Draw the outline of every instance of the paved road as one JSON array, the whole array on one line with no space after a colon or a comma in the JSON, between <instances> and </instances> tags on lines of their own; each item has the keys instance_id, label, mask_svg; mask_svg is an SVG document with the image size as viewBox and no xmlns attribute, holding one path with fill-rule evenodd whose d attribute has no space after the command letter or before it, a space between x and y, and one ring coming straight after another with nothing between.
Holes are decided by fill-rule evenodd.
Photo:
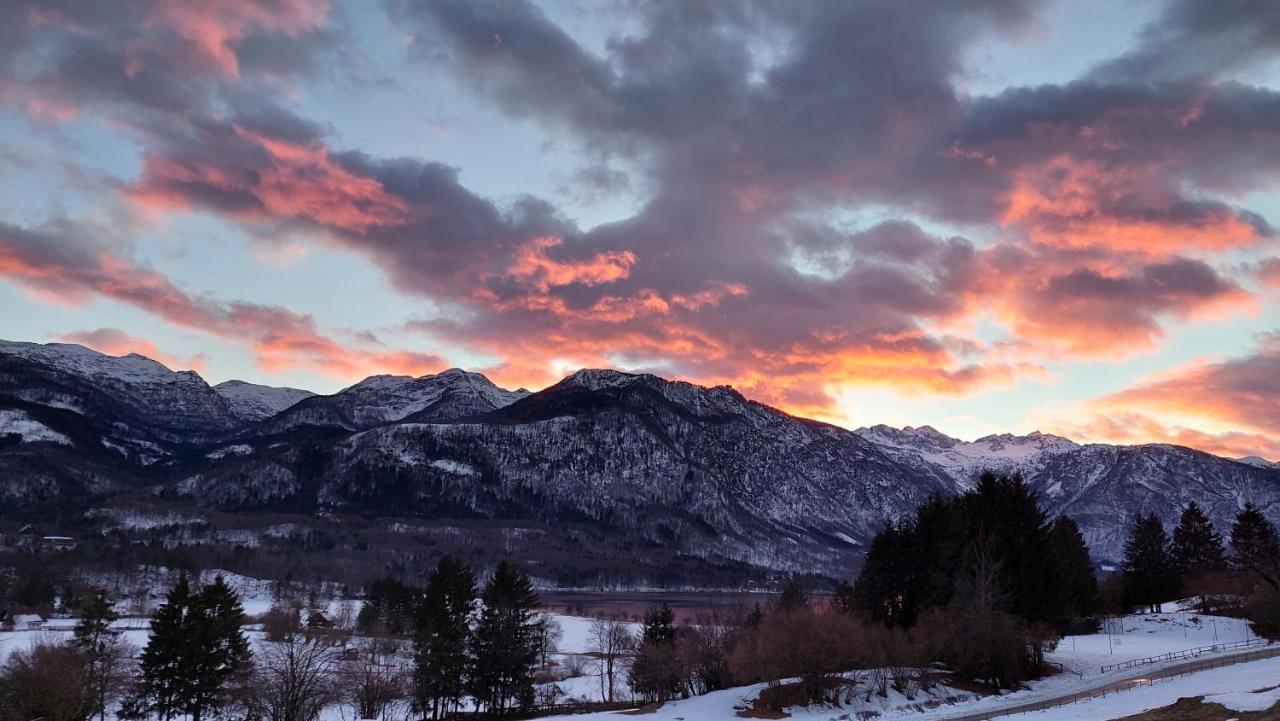
<instances>
[{"instance_id":1,"label":"paved road","mask_svg":"<svg viewBox=\"0 0 1280 721\"><path fill-rule=\"evenodd\" d=\"M984 721L1014 714L1049 709L1142 686L1149 686L1153 681L1240 663L1280 656L1280 646L1263 648L1234 654L1227 654L1159 668L1152 668L1143 673L1109 681L1094 687L1046 699L1001 707L963 715L941 717L936 721Z\"/></svg>"}]
</instances>

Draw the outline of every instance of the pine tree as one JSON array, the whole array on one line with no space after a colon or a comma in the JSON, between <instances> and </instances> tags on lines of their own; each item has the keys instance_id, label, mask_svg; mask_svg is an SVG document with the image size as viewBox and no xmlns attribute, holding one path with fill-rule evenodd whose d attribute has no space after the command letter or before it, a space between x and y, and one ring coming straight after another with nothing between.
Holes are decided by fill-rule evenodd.
<instances>
[{"instance_id":1,"label":"pine tree","mask_svg":"<svg viewBox=\"0 0 1280 721\"><path fill-rule=\"evenodd\" d=\"M242 633L243 611L238 598L221 577L198 593L192 595L187 576L183 574L167 596L166 601L152 616L150 637L141 659L137 687L123 708L127 716L139 718L154 715L166 720L181 715L190 715L192 721L200 721L207 711L216 711L225 700L228 683L248 673L251 655L247 640Z\"/></svg>"},{"instance_id":2,"label":"pine tree","mask_svg":"<svg viewBox=\"0 0 1280 721\"><path fill-rule=\"evenodd\" d=\"M674 623L674 613L665 602L658 606L652 607L646 612L640 644L637 650L636 657L629 671L628 682L634 693L646 699L657 701L664 701L680 694L685 677L676 647L676 629Z\"/></svg>"},{"instance_id":3,"label":"pine tree","mask_svg":"<svg viewBox=\"0 0 1280 721\"><path fill-rule=\"evenodd\" d=\"M213 583L203 588L193 599L189 621L193 656L191 660L192 682L186 701L186 710L192 721L200 721L206 711L217 710L224 703L230 683L246 677L250 669L251 650L241 628L245 616L238 595L226 583L222 576L218 576Z\"/></svg>"},{"instance_id":4,"label":"pine tree","mask_svg":"<svg viewBox=\"0 0 1280 721\"><path fill-rule=\"evenodd\" d=\"M872 540L853 587L852 604L860 616L867 620L907 628L915 622L918 607L913 587L916 577L913 561L914 528L908 521L896 525L888 521Z\"/></svg>"},{"instance_id":5,"label":"pine tree","mask_svg":"<svg viewBox=\"0 0 1280 721\"><path fill-rule=\"evenodd\" d=\"M132 696L125 702L124 713L127 717L142 718L153 715L166 720L184 712L183 701L190 683L189 670L184 662L189 652L187 648L188 619L192 601L188 579L184 572L167 594L165 602L151 616L149 640L141 655L137 685Z\"/></svg>"},{"instance_id":6,"label":"pine tree","mask_svg":"<svg viewBox=\"0 0 1280 721\"><path fill-rule=\"evenodd\" d=\"M1208 518L1195 503L1191 502L1183 511L1178 525L1173 532L1172 554L1180 574L1185 579L1222 567L1224 558L1223 540Z\"/></svg>"},{"instance_id":7,"label":"pine tree","mask_svg":"<svg viewBox=\"0 0 1280 721\"><path fill-rule=\"evenodd\" d=\"M106 705L117 686L121 653L118 633L109 627L119 618L113 607L103 592L98 592L92 601L83 608L81 617L74 630L74 644L84 656L87 676L94 696L95 711L100 719L105 719Z\"/></svg>"},{"instance_id":8,"label":"pine tree","mask_svg":"<svg viewBox=\"0 0 1280 721\"><path fill-rule=\"evenodd\" d=\"M414 622L415 666L413 680L413 699L416 709L429 719L440 719L457 710L465 693L471 637L470 622L476 599L476 584L472 571L452 556L444 556L430 576Z\"/></svg>"},{"instance_id":9,"label":"pine tree","mask_svg":"<svg viewBox=\"0 0 1280 721\"><path fill-rule=\"evenodd\" d=\"M496 715L503 715L510 711L531 705L534 695L532 668L537 659L537 641L534 614L539 602L527 576L513 564L502 560L483 591L482 602L483 607L473 637L472 663L469 686L478 706Z\"/></svg>"},{"instance_id":10,"label":"pine tree","mask_svg":"<svg viewBox=\"0 0 1280 721\"><path fill-rule=\"evenodd\" d=\"M1089 616L1095 612L1100 602L1097 580L1088 548L1076 522L1069 517L1061 516L1055 520L1050 529L1050 547L1054 556L1054 563L1060 591L1061 622Z\"/></svg>"},{"instance_id":11,"label":"pine tree","mask_svg":"<svg viewBox=\"0 0 1280 721\"><path fill-rule=\"evenodd\" d=\"M1245 507L1238 513L1231 532L1232 562L1238 569L1252 572L1274 588L1280 589L1280 539L1275 528L1252 503L1246 503Z\"/></svg>"},{"instance_id":12,"label":"pine tree","mask_svg":"<svg viewBox=\"0 0 1280 721\"><path fill-rule=\"evenodd\" d=\"M809 607L809 596L797 576L791 576L784 585L775 606L775 611L786 613L805 610Z\"/></svg>"},{"instance_id":13,"label":"pine tree","mask_svg":"<svg viewBox=\"0 0 1280 721\"><path fill-rule=\"evenodd\" d=\"M1125 596L1128 603L1147 607L1152 612L1158 612L1159 604L1173 597L1180 586L1175 563L1169 551L1168 537L1158 517L1153 513L1136 518L1125 547L1124 564Z\"/></svg>"}]
</instances>

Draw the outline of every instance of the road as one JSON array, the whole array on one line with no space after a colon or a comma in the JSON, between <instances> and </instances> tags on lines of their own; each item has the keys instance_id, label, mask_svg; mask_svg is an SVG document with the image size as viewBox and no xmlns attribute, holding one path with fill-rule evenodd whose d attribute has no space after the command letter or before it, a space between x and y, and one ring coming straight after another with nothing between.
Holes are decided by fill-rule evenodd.
<instances>
[{"instance_id":1,"label":"road","mask_svg":"<svg viewBox=\"0 0 1280 721\"><path fill-rule=\"evenodd\" d=\"M1093 687L1049 698L961 715L942 717L935 721L984 721L1014 714L1048 709L1149 685L1158 680L1241 663L1280 656L1280 645L1232 654L1226 654L1159 668L1152 668L1143 673L1136 673L1124 678L1111 680Z\"/></svg>"}]
</instances>

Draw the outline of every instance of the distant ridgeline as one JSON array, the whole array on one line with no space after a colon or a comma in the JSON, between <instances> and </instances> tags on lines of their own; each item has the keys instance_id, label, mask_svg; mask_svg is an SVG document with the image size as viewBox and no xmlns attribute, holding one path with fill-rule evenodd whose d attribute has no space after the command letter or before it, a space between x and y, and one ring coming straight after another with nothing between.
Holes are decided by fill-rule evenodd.
<instances>
[{"instance_id":1,"label":"distant ridgeline","mask_svg":"<svg viewBox=\"0 0 1280 721\"><path fill-rule=\"evenodd\" d=\"M330 396L232 381L211 387L194 371L174 372L142 356L111 357L74 345L0 342L0 524L10 536L26 523L38 523L48 534L174 546L179 539L189 554L203 547L239 546L247 556L288 552L353 568L425 564L445 550L512 554L543 563L546 582L561 585L735 585L777 570L846 578L886 520L902 518L933 495L952 496L972 487L983 470L1020 474L1052 518L1064 514L1076 520L1096 562L1117 562L1133 516L1151 511L1170 524L1192 500L1220 527L1248 500L1273 520L1280 511L1280 469L1263 461L1236 461L1177 446L1081 445L1050 435L995 436L964 443L927 428L898 430L881 426L853 431L785 414L722 386L713 388L609 370L583 370L538 393L502 390L482 375L455 369L424 377L375 376Z\"/></svg>"}]
</instances>

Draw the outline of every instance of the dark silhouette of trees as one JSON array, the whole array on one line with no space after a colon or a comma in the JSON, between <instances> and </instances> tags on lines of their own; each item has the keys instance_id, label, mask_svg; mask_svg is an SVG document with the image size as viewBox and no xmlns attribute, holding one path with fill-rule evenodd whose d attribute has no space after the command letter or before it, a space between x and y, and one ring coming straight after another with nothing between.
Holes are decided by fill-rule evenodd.
<instances>
[{"instance_id":1,"label":"dark silhouette of trees","mask_svg":"<svg viewBox=\"0 0 1280 721\"><path fill-rule=\"evenodd\" d=\"M1076 522L1070 517L1063 516L1056 519L1050 527L1049 547L1054 556L1053 562L1061 586L1059 596L1061 604L1058 614L1060 621L1068 622L1075 618L1092 616L1100 607L1099 586L1086 543Z\"/></svg>"},{"instance_id":2,"label":"dark silhouette of trees","mask_svg":"<svg viewBox=\"0 0 1280 721\"><path fill-rule=\"evenodd\" d=\"M1196 503L1191 502L1184 510L1172 535L1172 544L1171 551L1179 572L1184 578L1219 569L1224 563L1224 553L1223 540L1210 521Z\"/></svg>"},{"instance_id":3,"label":"dark silhouette of trees","mask_svg":"<svg viewBox=\"0 0 1280 721\"><path fill-rule=\"evenodd\" d=\"M134 692L125 705L125 715L132 717L189 715L192 721L200 721L207 712L217 711L229 702L233 685L246 677L250 669L251 651L241 630L243 611L237 595L220 576L213 583L193 594L184 573L169 593L165 603L153 614L149 642L142 654L139 677Z\"/></svg>"},{"instance_id":4,"label":"dark silhouette of trees","mask_svg":"<svg viewBox=\"0 0 1280 721\"><path fill-rule=\"evenodd\" d=\"M457 710L465 696L471 637L470 623L476 600L476 582L470 569L451 556L444 556L431 574L414 620L414 638L415 668L413 676L413 700L415 708L427 718L440 719Z\"/></svg>"},{"instance_id":5,"label":"dark silhouette of trees","mask_svg":"<svg viewBox=\"0 0 1280 721\"><path fill-rule=\"evenodd\" d=\"M474 632L469 689L478 706L489 713L500 715L531 705L534 697L532 668L537 660L537 630L534 614L540 602L528 578L519 568L507 561L501 561L486 586L482 596L482 610Z\"/></svg>"},{"instance_id":6,"label":"dark silhouette of trees","mask_svg":"<svg viewBox=\"0 0 1280 721\"><path fill-rule=\"evenodd\" d=\"M1087 549L1076 525L1069 518L1050 524L1036 497L1018 475L1006 477L984 472L973 489L955 498L932 497L918 508L913 518L887 524L872 540L862 568L852 588L837 589L837 606L852 610L865 619L904 628L911 627L925 610L950 606L961 590L957 587L979 545L984 545L1002 595L999 610L1027 621L1062 628L1070 619L1094 613L1097 601L1096 582Z\"/></svg>"},{"instance_id":7,"label":"dark silhouette of trees","mask_svg":"<svg viewBox=\"0 0 1280 721\"><path fill-rule=\"evenodd\" d=\"M99 592L81 610L81 617L74 630L73 643L83 656L84 670L94 697L94 712L105 721L107 706L123 694L129 682L128 667L131 647L121 640L119 632L110 627L119 617L103 592Z\"/></svg>"},{"instance_id":8,"label":"dark silhouette of trees","mask_svg":"<svg viewBox=\"0 0 1280 721\"><path fill-rule=\"evenodd\" d=\"M1125 584L1125 600L1128 605L1145 607L1151 612L1158 612L1160 603L1172 599L1177 593L1181 585L1176 564L1170 550L1169 539L1158 516L1154 512L1135 518L1125 547L1123 569Z\"/></svg>"},{"instance_id":9,"label":"dark silhouette of trees","mask_svg":"<svg viewBox=\"0 0 1280 721\"><path fill-rule=\"evenodd\" d=\"M634 661L629 672L629 685L635 694L649 701L664 701L679 695L687 683L686 679L687 671L682 663L676 642L677 636L673 612L666 603L647 609L640 641Z\"/></svg>"},{"instance_id":10,"label":"dark silhouette of trees","mask_svg":"<svg viewBox=\"0 0 1280 721\"><path fill-rule=\"evenodd\" d=\"M1246 503L1245 507L1238 513L1231 532L1232 563L1239 570L1253 574L1274 589L1280 590L1280 539L1275 528L1252 503Z\"/></svg>"}]
</instances>

